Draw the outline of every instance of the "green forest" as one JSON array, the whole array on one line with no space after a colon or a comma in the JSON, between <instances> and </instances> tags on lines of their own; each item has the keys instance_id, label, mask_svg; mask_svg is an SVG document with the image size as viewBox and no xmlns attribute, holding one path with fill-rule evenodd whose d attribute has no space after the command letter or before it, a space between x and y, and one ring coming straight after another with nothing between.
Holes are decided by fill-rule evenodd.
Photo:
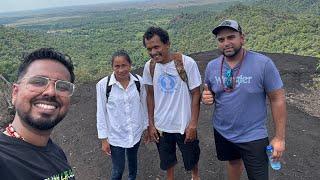
<instances>
[{"instance_id":1,"label":"green forest","mask_svg":"<svg viewBox=\"0 0 320 180\"><path fill-rule=\"evenodd\" d=\"M320 0L270 0L254 1L249 1L218 3L177 8L158 8L142 9L134 8L114 10L98 11L93 10L84 12L78 11L59 13L42 14L38 16L32 15L23 17L5 18L0 16L0 37L0 74L14 82L17 67L23 54L39 47L53 47L70 55L76 67L77 82L95 81L111 72L110 60L113 52L120 49L127 50L134 62L134 68L142 67L149 58L142 44L142 35L149 26L159 26L169 31L173 51L178 51L188 54L216 49L216 42L210 30L224 19L235 19L240 23L246 36L246 48L251 50L276 53L287 53L307 56L320 57L320 25Z\"/></svg>"}]
</instances>

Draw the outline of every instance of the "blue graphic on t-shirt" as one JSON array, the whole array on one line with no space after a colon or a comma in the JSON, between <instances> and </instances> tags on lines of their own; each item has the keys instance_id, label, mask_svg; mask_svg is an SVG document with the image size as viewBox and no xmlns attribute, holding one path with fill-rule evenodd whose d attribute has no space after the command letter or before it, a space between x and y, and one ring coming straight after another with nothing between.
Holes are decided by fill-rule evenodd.
<instances>
[{"instance_id":1,"label":"blue graphic on t-shirt","mask_svg":"<svg viewBox=\"0 0 320 180\"><path fill-rule=\"evenodd\" d=\"M158 82L158 86L159 85L162 92L167 93L173 93L176 88L175 89L177 82L177 78L174 76L167 74L164 74L160 75Z\"/></svg>"}]
</instances>

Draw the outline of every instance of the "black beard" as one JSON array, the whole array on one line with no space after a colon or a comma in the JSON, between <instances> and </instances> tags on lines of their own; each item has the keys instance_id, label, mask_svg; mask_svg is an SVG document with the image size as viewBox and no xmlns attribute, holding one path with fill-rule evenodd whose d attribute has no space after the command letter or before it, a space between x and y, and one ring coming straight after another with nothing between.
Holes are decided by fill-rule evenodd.
<instances>
[{"instance_id":1,"label":"black beard","mask_svg":"<svg viewBox=\"0 0 320 180\"><path fill-rule=\"evenodd\" d=\"M21 120L27 124L35 129L40 130L49 130L55 127L58 123L62 121L62 120L65 116L66 115L58 116L54 119L46 118L40 118L36 120L37 119L32 118L29 114L25 114L21 112L17 109L17 113Z\"/></svg>"},{"instance_id":2,"label":"black beard","mask_svg":"<svg viewBox=\"0 0 320 180\"><path fill-rule=\"evenodd\" d=\"M236 56L240 51L242 48L242 46L239 47L241 48L235 49L235 52L234 53L230 55L226 55L222 49L221 53L226 57L231 57L231 58Z\"/></svg>"},{"instance_id":3,"label":"black beard","mask_svg":"<svg viewBox=\"0 0 320 180\"><path fill-rule=\"evenodd\" d=\"M50 116L46 114L42 114L42 117L38 119L34 119L30 114L30 112L25 112L27 113L22 112L18 109L16 109L17 113L21 120L27 124L35 129L40 130L49 130L53 128L64 118L66 114L59 115L54 119L50 118ZM56 97L44 97L40 100L44 100L50 102L54 102L58 104L59 104L55 98ZM34 99L33 102L35 101Z\"/></svg>"}]
</instances>

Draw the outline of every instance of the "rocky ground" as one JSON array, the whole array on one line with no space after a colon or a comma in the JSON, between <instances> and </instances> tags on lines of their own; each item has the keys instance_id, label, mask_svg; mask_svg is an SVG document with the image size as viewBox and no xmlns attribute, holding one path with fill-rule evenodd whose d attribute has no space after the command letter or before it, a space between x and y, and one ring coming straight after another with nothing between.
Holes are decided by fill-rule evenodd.
<instances>
[{"instance_id":1,"label":"rocky ground","mask_svg":"<svg viewBox=\"0 0 320 180\"><path fill-rule=\"evenodd\" d=\"M288 110L287 138L286 145L287 150L283 158L283 168L277 172L270 170L270 180L285 180L289 179L294 180L316 180L320 179L319 163L320 159L320 97L319 99L320 88L314 83L318 82L320 72L315 69L318 59L311 57L296 56L288 54L271 54L266 54L271 57L280 71L282 78L284 82L287 96ZM65 120L54 130L53 137L54 141L63 147L76 174L78 180L109 179L111 170L111 160L100 151L100 143L97 138L96 123L96 113L95 82L87 84L79 85L72 101L72 105L69 113ZM201 149L201 155L199 163L201 179L206 180L221 180L226 179L226 175L225 164L218 161L216 157L212 132L211 115L212 115L211 106L207 106L201 105L201 109L199 125L198 129ZM159 169L159 160L155 144L141 144L139 151L139 166L138 179L144 180L147 179L155 180L160 179L165 179L165 173ZM207 62L218 55L217 51L211 51L190 55L197 60L200 70L203 74ZM190 174L185 172L181 160L180 156L179 162L175 169L176 175L176 179L180 180L191 179ZM268 123L271 137L273 133L273 124L269 114L269 125ZM8 118L1 116L1 122ZM136 73L142 73L140 68ZM242 179L247 179L244 173Z\"/></svg>"}]
</instances>

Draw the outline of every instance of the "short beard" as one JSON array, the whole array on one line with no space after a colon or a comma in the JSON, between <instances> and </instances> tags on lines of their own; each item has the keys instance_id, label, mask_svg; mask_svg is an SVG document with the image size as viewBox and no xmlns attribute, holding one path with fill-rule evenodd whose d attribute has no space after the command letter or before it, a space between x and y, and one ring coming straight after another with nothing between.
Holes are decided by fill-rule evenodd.
<instances>
[{"instance_id":1,"label":"short beard","mask_svg":"<svg viewBox=\"0 0 320 180\"><path fill-rule=\"evenodd\" d=\"M238 47L240 48L234 49L234 53L230 54L225 54L223 50L220 52L226 57L230 57L230 58L234 57L239 53L242 48L242 46Z\"/></svg>"},{"instance_id":2,"label":"short beard","mask_svg":"<svg viewBox=\"0 0 320 180\"><path fill-rule=\"evenodd\" d=\"M58 123L62 121L62 120L65 116L66 115L58 116L53 120L52 120L49 118L40 118L36 120L37 119L32 118L29 114L25 114L17 110L17 113L21 120L33 128L39 130L43 131L48 130L50 130L54 128Z\"/></svg>"}]
</instances>

